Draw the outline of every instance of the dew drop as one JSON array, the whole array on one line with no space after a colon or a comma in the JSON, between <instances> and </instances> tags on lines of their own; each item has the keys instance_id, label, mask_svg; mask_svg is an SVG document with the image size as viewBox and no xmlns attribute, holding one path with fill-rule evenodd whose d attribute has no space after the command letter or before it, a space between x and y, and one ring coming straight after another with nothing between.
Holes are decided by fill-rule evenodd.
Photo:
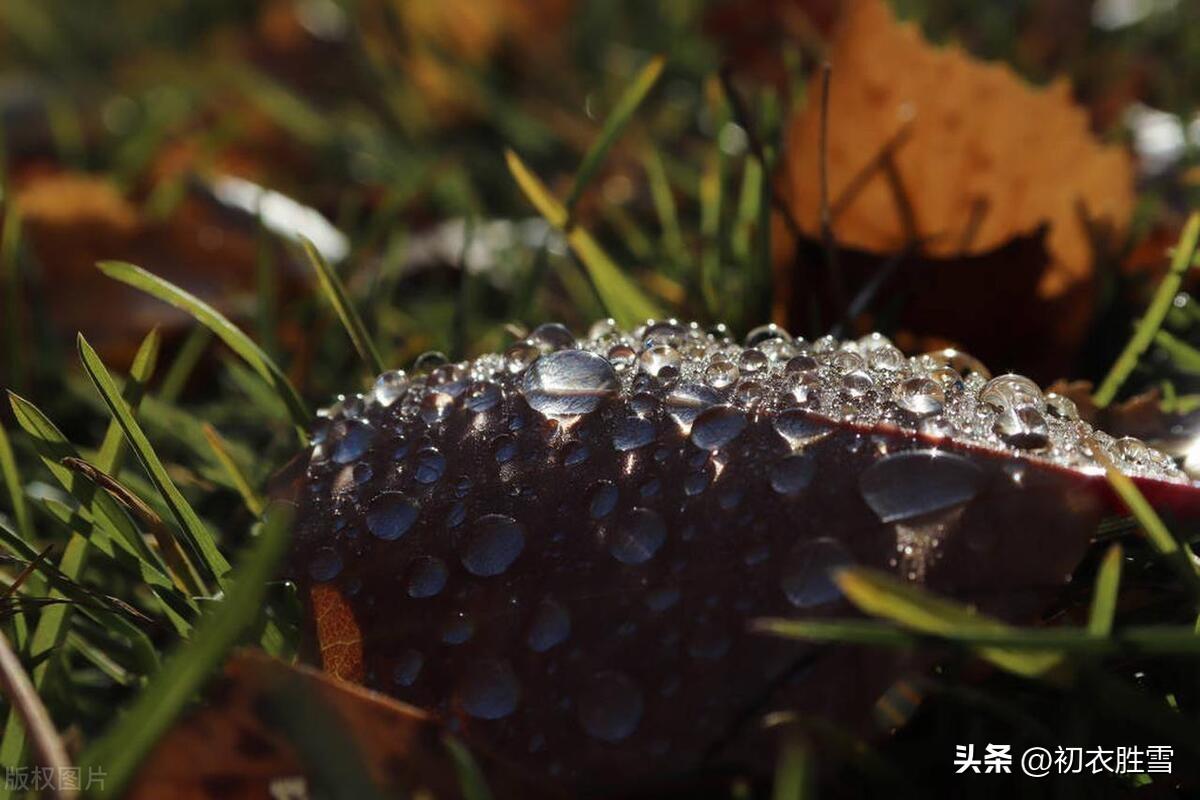
<instances>
[{"instance_id":1,"label":"dew drop","mask_svg":"<svg viewBox=\"0 0 1200 800\"><path fill-rule=\"evenodd\" d=\"M612 364L603 357L581 350L563 350L539 357L523 375L520 392L532 408L545 416L580 416L594 411L602 402L616 394L620 386Z\"/></svg>"},{"instance_id":2,"label":"dew drop","mask_svg":"<svg viewBox=\"0 0 1200 800\"><path fill-rule=\"evenodd\" d=\"M421 599L435 596L441 592L445 585L448 573L445 565L439 558L428 556L421 556L414 561L409 570L407 590L409 596L416 599Z\"/></svg>"},{"instance_id":3,"label":"dew drop","mask_svg":"<svg viewBox=\"0 0 1200 800\"><path fill-rule=\"evenodd\" d=\"M647 373L655 377L668 378L678 374L678 370L681 360L681 354L673 347L666 344L656 344L643 351L640 357L641 368Z\"/></svg>"},{"instance_id":4,"label":"dew drop","mask_svg":"<svg viewBox=\"0 0 1200 800\"><path fill-rule=\"evenodd\" d=\"M404 370L392 370L380 374L376 380L373 389L375 400L382 406L387 407L403 396L408 389L409 383Z\"/></svg>"},{"instance_id":5,"label":"dew drop","mask_svg":"<svg viewBox=\"0 0 1200 800\"><path fill-rule=\"evenodd\" d=\"M794 449L799 449L823 439L832 433L833 429L828 423L824 422L801 410L795 409L789 409L778 414L773 421L773 426L777 433Z\"/></svg>"},{"instance_id":6,"label":"dew drop","mask_svg":"<svg viewBox=\"0 0 1200 800\"><path fill-rule=\"evenodd\" d=\"M765 353L758 349L754 348L750 348L743 351L739 357L738 362L738 366L742 373L753 374L765 369L769 364L769 360Z\"/></svg>"},{"instance_id":7,"label":"dew drop","mask_svg":"<svg viewBox=\"0 0 1200 800\"><path fill-rule=\"evenodd\" d=\"M490 720L502 719L515 711L520 699L520 686L512 668L507 661L486 658L473 660L467 664L464 676L459 688L459 696L463 709L472 717Z\"/></svg>"},{"instance_id":8,"label":"dew drop","mask_svg":"<svg viewBox=\"0 0 1200 800\"><path fill-rule=\"evenodd\" d=\"M484 577L500 575L517 559L523 548L525 539L524 528L513 518L499 514L488 514L477 520L465 542L461 555L461 560L465 568L474 575Z\"/></svg>"},{"instance_id":9,"label":"dew drop","mask_svg":"<svg viewBox=\"0 0 1200 800\"><path fill-rule=\"evenodd\" d=\"M600 480L592 487L589 508L590 516L594 519L601 519L610 514L617 504L619 497L618 487L610 480Z\"/></svg>"},{"instance_id":10,"label":"dew drop","mask_svg":"<svg viewBox=\"0 0 1200 800\"><path fill-rule=\"evenodd\" d=\"M690 431L693 421L703 410L720 403L721 399L720 395L710 387L699 383L681 383L670 392L666 399L666 409L668 414L677 424L684 433Z\"/></svg>"},{"instance_id":11,"label":"dew drop","mask_svg":"<svg viewBox=\"0 0 1200 800\"><path fill-rule=\"evenodd\" d=\"M1032 408L1038 411L1045 411L1046 404L1038 385L1026 377L1014 374L1004 374L990 380L979 393L979 400L998 412L1015 411L1024 408Z\"/></svg>"},{"instance_id":12,"label":"dew drop","mask_svg":"<svg viewBox=\"0 0 1200 800\"><path fill-rule=\"evenodd\" d=\"M624 740L634 733L640 722L644 707L642 693L633 680L624 673L607 669L592 676L579 698L577 706L580 723L589 735L607 742L616 742Z\"/></svg>"},{"instance_id":13,"label":"dew drop","mask_svg":"<svg viewBox=\"0 0 1200 800\"><path fill-rule=\"evenodd\" d=\"M1033 406L1024 406L1003 411L997 415L993 427L994 432L1006 443L1020 449L1039 450L1048 446L1050 442L1050 433L1045 417Z\"/></svg>"},{"instance_id":14,"label":"dew drop","mask_svg":"<svg viewBox=\"0 0 1200 800\"><path fill-rule=\"evenodd\" d=\"M612 438L614 447L619 451L625 452L642 447L654 441L655 435L655 427L653 422L642 417L632 416L618 421L615 425Z\"/></svg>"},{"instance_id":15,"label":"dew drop","mask_svg":"<svg viewBox=\"0 0 1200 800\"><path fill-rule=\"evenodd\" d=\"M658 551L666 540L666 526L661 516L653 510L637 507L630 511L610 536L608 545L611 555L622 563L630 565L642 564L650 560Z\"/></svg>"},{"instance_id":16,"label":"dew drop","mask_svg":"<svg viewBox=\"0 0 1200 800\"><path fill-rule=\"evenodd\" d=\"M770 486L778 493L785 495L794 495L806 489L811 483L816 473L816 460L809 454L801 453L787 456L781 459L771 467L769 475Z\"/></svg>"},{"instance_id":17,"label":"dew drop","mask_svg":"<svg viewBox=\"0 0 1200 800\"><path fill-rule=\"evenodd\" d=\"M424 658L421 653L413 649L409 649L399 657L393 668L392 676L396 684L403 686L411 686L418 678L424 663Z\"/></svg>"},{"instance_id":18,"label":"dew drop","mask_svg":"<svg viewBox=\"0 0 1200 800\"><path fill-rule=\"evenodd\" d=\"M549 650L567 639L571 629L570 617L565 607L560 602L548 597L541 600L534 614L526 639L528 646L536 652L541 653Z\"/></svg>"},{"instance_id":19,"label":"dew drop","mask_svg":"<svg viewBox=\"0 0 1200 800\"><path fill-rule=\"evenodd\" d=\"M887 523L905 520L948 509L967 503L978 494L982 481L982 474L979 468L964 457L935 450L911 450L888 455L868 467L859 477L860 491L867 504L883 522Z\"/></svg>"},{"instance_id":20,"label":"dew drop","mask_svg":"<svg viewBox=\"0 0 1200 800\"><path fill-rule=\"evenodd\" d=\"M532 342L544 350L555 351L569 349L575 346L574 336L568 328L560 323L545 323L535 328L528 338Z\"/></svg>"},{"instance_id":21,"label":"dew drop","mask_svg":"<svg viewBox=\"0 0 1200 800\"><path fill-rule=\"evenodd\" d=\"M797 608L810 608L836 601L842 595L831 577L831 571L852 564L854 560L840 542L827 536L818 538L803 540L795 545L786 558L780 583L781 588L790 603Z\"/></svg>"},{"instance_id":22,"label":"dew drop","mask_svg":"<svg viewBox=\"0 0 1200 800\"><path fill-rule=\"evenodd\" d=\"M420 403L420 416L427 423L431 425L446 419L453 412L455 400L454 396L446 392L438 391L432 391L423 397Z\"/></svg>"},{"instance_id":23,"label":"dew drop","mask_svg":"<svg viewBox=\"0 0 1200 800\"><path fill-rule=\"evenodd\" d=\"M747 418L745 412L731 405L721 404L709 408L702 412L694 419L690 436L692 443L704 450L717 450L730 442L740 435L747 425Z\"/></svg>"},{"instance_id":24,"label":"dew drop","mask_svg":"<svg viewBox=\"0 0 1200 800\"><path fill-rule=\"evenodd\" d=\"M902 408L914 414L922 416L939 413L944 408L945 396L942 386L927 377L914 377L903 381L895 386L894 393L895 402Z\"/></svg>"},{"instance_id":25,"label":"dew drop","mask_svg":"<svg viewBox=\"0 0 1200 800\"><path fill-rule=\"evenodd\" d=\"M346 464L361 458L370 447L373 436L373 430L367 423L359 421L351 421L346 423L344 433L334 449L332 455L332 460L338 464Z\"/></svg>"},{"instance_id":26,"label":"dew drop","mask_svg":"<svg viewBox=\"0 0 1200 800\"><path fill-rule=\"evenodd\" d=\"M417 517L419 510L419 506L399 492L385 492L377 496L369 505L365 517L368 530L379 539L390 541L398 539L410 529Z\"/></svg>"},{"instance_id":27,"label":"dew drop","mask_svg":"<svg viewBox=\"0 0 1200 800\"><path fill-rule=\"evenodd\" d=\"M709 386L715 389L725 389L738 380L740 373L737 366L726 360L716 360L708 365L704 373L704 380Z\"/></svg>"},{"instance_id":28,"label":"dew drop","mask_svg":"<svg viewBox=\"0 0 1200 800\"><path fill-rule=\"evenodd\" d=\"M481 413L494 407L501 400L501 392L498 385L489 381L479 381L471 384L467 389L464 395L464 407L468 410L475 413Z\"/></svg>"},{"instance_id":29,"label":"dew drop","mask_svg":"<svg viewBox=\"0 0 1200 800\"><path fill-rule=\"evenodd\" d=\"M417 482L426 485L436 483L444 474L446 466L445 458L439 450L431 445L423 448L418 452L414 472L414 477Z\"/></svg>"},{"instance_id":30,"label":"dew drop","mask_svg":"<svg viewBox=\"0 0 1200 800\"><path fill-rule=\"evenodd\" d=\"M343 562L337 551L331 547L322 547L317 549L309 566L309 574L314 581L325 582L332 580L340 573L343 567Z\"/></svg>"}]
</instances>

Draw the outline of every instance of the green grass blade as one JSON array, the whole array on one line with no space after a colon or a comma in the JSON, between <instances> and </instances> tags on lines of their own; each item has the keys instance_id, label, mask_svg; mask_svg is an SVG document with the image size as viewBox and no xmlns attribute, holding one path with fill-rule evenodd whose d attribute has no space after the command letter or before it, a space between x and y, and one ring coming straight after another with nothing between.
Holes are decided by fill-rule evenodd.
<instances>
[{"instance_id":1,"label":"green grass blade","mask_svg":"<svg viewBox=\"0 0 1200 800\"><path fill-rule=\"evenodd\" d=\"M28 505L24 495L23 482L20 475L6 430L3 425L0 425L0 469L14 514L17 529L26 541L33 541L34 534Z\"/></svg>"},{"instance_id":2,"label":"green grass blade","mask_svg":"<svg viewBox=\"0 0 1200 800\"><path fill-rule=\"evenodd\" d=\"M601 132L584 157L576 173L564 204L567 216L566 228L571 228L576 206L582 194L599 169L609 151L632 118L634 113L658 81L666 62L665 57L660 55L654 57L644 66L622 94L602 126Z\"/></svg>"},{"instance_id":3,"label":"green grass blade","mask_svg":"<svg viewBox=\"0 0 1200 800\"><path fill-rule=\"evenodd\" d=\"M137 414L147 384L154 373L161 342L161 338L156 328L149 333L140 345L130 369L130 377L123 388L122 396L133 414ZM117 473L123 463L124 439L120 426L115 419L110 421L96 457L93 462L97 468L106 473Z\"/></svg>"},{"instance_id":4,"label":"green grass blade","mask_svg":"<svg viewBox=\"0 0 1200 800\"><path fill-rule=\"evenodd\" d=\"M264 502L253 489L247 477L231 456L224 440L212 425L204 424L203 431L215 457L226 473L247 507L255 517L260 517L264 509Z\"/></svg>"},{"instance_id":5,"label":"green grass blade","mask_svg":"<svg viewBox=\"0 0 1200 800\"><path fill-rule=\"evenodd\" d=\"M1194 606L1200 610L1200 578L1194 556L1188 546L1182 545L1170 531L1130 478L1118 470L1096 442L1091 448L1095 457L1105 468L1109 484L1134 517L1150 544L1176 573L1191 593Z\"/></svg>"},{"instance_id":6,"label":"green grass blade","mask_svg":"<svg viewBox=\"0 0 1200 800\"><path fill-rule=\"evenodd\" d=\"M973 634L994 634L1000 636L1013 633L1015 629L997 620L978 614L972 609L934 595L913 584L902 582L891 576L877 571L854 567L838 571L834 577L843 594L860 609L869 614L891 620L916 631L938 635ZM1044 675L1061 664L1064 658L1060 652L1018 652L997 647L979 647L979 655L1004 669L1029 678Z\"/></svg>"},{"instance_id":7,"label":"green grass blade","mask_svg":"<svg viewBox=\"0 0 1200 800\"><path fill-rule=\"evenodd\" d=\"M1149 307L1126 346L1094 394L1096 406L1105 407L1113 400L1122 385L1154 338L1169 310L1179 289L1185 274L1193 263L1200 240L1200 211L1189 216L1174 251L1169 269L1159 285Z\"/></svg>"},{"instance_id":8,"label":"green grass blade","mask_svg":"<svg viewBox=\"0 0 1200 800\"><path fill-rule=\"evenodd\" d=\"M1111 634L1119 590L1123 553L1120 544L1113 544L1105 554L1098 573L1091 603L1087 629L1092 635L1104 637Z\"/></svg>"},{"instance_id":9,"label":"green grass blade","mask_svg":"<svg viewBox=\"0 0 1200 800\"><path fill-rule=\"evenodd\" d=\"M164 375L156 399L171 405L178 399L201 357L214 335L211 330L203 325L196 325L177 351L174 358Z\"/></svg>"},{"instance_id":10,"label":"green grass blade","mask_svg":"<svg viewBox=\"0 0 1200 800\"><path fill-rule=\"evenodd\" d=\"M662 235L664 248L669 257L680 264L686 260L687 254L674 195L661 157L657 150L650 146L643 160L643 164L647 177L653 203L658 217Z\"/></svg>"},{"instance_id":11,"label":"green grass blade","mask_svg":"<svg viewBox=\"0 0 1200 800\"><path fill-rule=\"evenodd\" d=\"M268 511L267 522L252 549L242 561L224 599L202 618L190 640L174 652L138 698L82 756L81 763L85 773L88 767L105 769L106 779L101 797L118 796L135 773L138 765L243 634L258 618L270 579L289 542L292 514L281 505Z\"/></svg>"},{"instance_id":12,"label":"green grass blade","mask_svg":"<svg viewBox=\"0 0 1200 800\"><path fill-rule=\"evenodd\" d=\"M804 800L812 795L812 761L809 749L802 740L793 737L786 739L777 758L772 795L772 800Z\"/></svg>"},{"instance_id":13,"label":"green grass blade","mask_svg":"<svg viewBox=\"0 0 1200 800\"><path fill-rule=\"evenodd\" d=\"M1171 368L1178 371L1200 376L1200 351L1164 330L1160 330L1155 333L1153 341L1170 356Z\"/></svg>"},{"instance_id":14,"label":"green grass blade","mask_svg":"<svg viewBox=\"0 0 1200 800\"><path fill-rule=\"evenodd\" d=\"M622 325L631 327L651 318L662 318L662 311L616 265L588 232L577 226L566 233L567 241L587 270L590 278L608 313ZM529 170L515 153L510 150L505 152L509 168L519 186L538 211L555 229L564 230L567 219L566 211L550 194L542 182Z\"/></svg>"},{"instance_id":15,"label":"green grass blade","mask_svg":"<svg viewBox=\"0 0 1200 800\"><path fill-rule=\"evenodd\" d=\"M236 353L279 394L287 408L302 440L307 441L305 431L310 421L310 415L295 389L280 368L244 333L213 307L172 284L132 264L108 261L98 265L102 272L112 278L127 284L187 312L208 328Z\"/></svg>"},{"instance_id":16,"label":"green grass blade","mask_svg":"<svg viewBox=\"0 0 1200 800\"><path fill-rule=\"evenodd\" d=\"M334 308L361 359L371 372L372 377L377 376L385 371L384 363L361 318L350 301L344 286L340 279L309 239L301 238L302 247L318 278L321 287L330 303Z\"/></svg>"},{"instance_id":17,"label":"green grass blade","mask_svg":"<svg viewBox=\"0 0 1200 800\"><path fill-rule=\"evenodd\" d=\"M481 769L467 747L456 738L446 735L443 739L443 745L449 753L454 764L462 796L466 800L492 800L492 794Z\"/></svg>"},{"instance_id":18,"label":"green grass blade","mask_svg":"<svg viewBox=\"0 0 1200 800\"><path fill-rule=\"evenodd\" d=\"M178 523L183 539L211 578L223 586L223 577L229 570L229 564L215 544L211 534L173 482L129 408L121 397L111 376L94 350L80 333L77 340L81 360L85 370L121 428L139 460Z\"/></svg>"},{"instance_id":19,"label":"green grass blade","mask_svg":"<svg viewBox=\"0 0 1200 800\"><path fill-rule=\"evenodd\" d=\"M0 287L3 291L4 338L10 378L14 385L18 385L26 376L27 367L20 332L21 324L21 280L18 260L21 229L21 215L10 193L3 197L6 211L0 233Z\"/></svg>"}]
</instances>

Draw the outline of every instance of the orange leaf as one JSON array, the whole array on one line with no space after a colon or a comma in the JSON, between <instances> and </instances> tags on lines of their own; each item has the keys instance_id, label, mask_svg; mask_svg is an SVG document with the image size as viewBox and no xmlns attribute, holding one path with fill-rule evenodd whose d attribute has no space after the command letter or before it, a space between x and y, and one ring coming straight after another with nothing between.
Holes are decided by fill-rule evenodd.
<instances>
[{"instance_id":1,"label":"orange leaf","mask_svg":"<svg viewBox=\"0 0 1200 800\"><path fill-rule=\"evenodd\" d=\"M326 672L344 680L360 683L363 679L363 649L361 633L350 607L340 592L332 584L314 584L311 590L313 614L322 666Z\"/></svg>"}]
</instances>

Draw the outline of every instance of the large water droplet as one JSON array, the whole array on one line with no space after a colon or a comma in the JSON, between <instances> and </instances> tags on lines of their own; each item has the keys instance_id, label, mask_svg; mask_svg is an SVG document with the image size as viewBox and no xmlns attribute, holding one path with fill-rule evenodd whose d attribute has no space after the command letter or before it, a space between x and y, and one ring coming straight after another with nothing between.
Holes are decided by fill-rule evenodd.
<instances>
[{"instance_id":1,"label":"large water droplet","mask_svg":"<svg viewBox=\"0 0 1200 800\"><path fill-rule=\"evenodd\" d=\"M943 408L945 400L944 390L940 384L928 378L922 377L914 377L903 381L895 386L894 393L895 402L902 408L910 412L921 416L939 413Z\"/></svg>"},{"instance_id":2,"label":"large water droplet","mask_svg":"<svg viewBox=\"0 0 1200 800\"><path fill-rule=\"evenodd\" d=\"M631 416L618 421L614 426L613 437L613 444L616 449L623 452L640 448L654 441L655 435L655 426L651 420L635 416Z\"/></svg>"},{"instance_id":3,"label":"large water droplet","mask_svg":"<svg viewBox=\"0 0 1200 800\"><path fill-rule=\"evenodd\" d=\"M386 492L380 494L370 503L365 516L367 528L374 535L383 540L389 541L398 539L408 531L416 519L419 511L419 506L399 492Z\"/></svg>"},{"instance_id":4,"label":"large water droplet","mask_svg":"<svg viewBox=\"0 0 1200 800\"><path fill-rule=\"evenodd\" d=\"M490 381L479 381L471 384L467 389L464 395L464 406L467 410L477 413L481 413L494 407L501 400L501 391L498 385Z\"/></svg>"},{"instance_id":5,"label":"large water droplet","mask_svg":"<svg viewBox=\"0 0 1200 800\"><path fill-rule=\"evenodd\" d=\"M579 698L577 706L579 719L585 731L593 737L609 742L616 742L626 739L636 730L642 716L644 705L641 691L630 677L619 671L609 670L596 673L588 682Z\"/></svg>"},{"instance_id":6,"label":"large water droplet","mask_svg":"<svg viewBox=\"0 0 1200 800\"><path fill-rule=\"evenodd\" d=\"M690 439L696 446L706 450L717 450L736 438L747 427L747 418L745 412L733 406L724 404L710 407L698 415L693 421Z\"/></svg>"},{"instance_id":7,"label":"large water droplet","mask_svg":"<svg viewBox=\"0 0 1200 800\"><path fill-rule=\"evenodd\" d=\"M799 541L787 556L784 565L780 585L790 603L799 608L809 608L833 602L842 595L830 576L831 571L854 563L852 557L842 544L833 538L822 537Z\"/></svg>"},{"instance_id":8,"label":"large water droplet","mask_svg":"<svg viewBox=\"0 0 1200 800\"><path fill-rule=\"evenodd\" d=\"M363 421L351 421L346 423L344 433L333 450L332 459L335 463L346 464L362 457L370 447L373 435L372 427Z\"/></svg>"},{"instance_id":9,"label":"large water droplet","mask_svg":"<svg viewBox=\"0 0 1200 800\"><path fill-rule=\"evenodd\" d=\"M801 410L795 409L789 409L778 414L773 421L773 427L780 436L784 438L793 449L799 449L816 442L828 436L833 432L833 428L827 423Z\"/></svg>"},{"instance_id":10,"label":"large water droplet","mask_svg":"<svg viewBox=\"0 0 1200 800\"><path fill-rule=\"evenodd\" d=\"M638 507L631 510L609 537L609 551L619 562L632 565L644 563L652 558L658 551L666 540L666 527L660 515L652 510Z\"/></svg>"},{"instance_id":11,"label":"large water droplet","mask_svg":"<svg viewBox=\"0 0 1200 800\"><path fill-rule=\"evenodd\" d=\"M403 370L392 370L380 374L375 382L373 391L376 402L383 406L387 407L404 395L408 388L409 384L406 374Z\"/></svg>"},{"instance_id":12,"label":"large water droplet","mask_svg":"<svg viewBox=\"0 0 1200 800\"><path fill-rule=\"evenodd\" d=\"M409 569L407 588L408 596L419 599L436 596L444 588L448 573L445 565L439 558L428 556L423 556L416 559Z\"/></svg>"},{"instance_id":13,"label":"large water droplet","mask_svg":"<svg viewBox=\"0 0 1200 800\"><path fill-rule=\"evenodd\" d=\"M567 639L571 629L570 617L565 607L553 598L546 597L540 602L536 610L527 635L527 643L532 650L540 653L549 650Z\"/></svg>"},{"instance_id":14,"label":"large water droplet","mask_svg":"<svg viewBox=\"0 0 1200 800\"><path fill-rule=\"evenodd\" d=\"M665 344L656 344L643 351L640 357L641 368L650 375L666 379L677 375L681 359L680 353L672 346Z\"/></svg>"},{"instance_id":15,"label":"large water droplet","mask_svg":"<svg viewBox=\"0 0 1200 800\"><path fill-rule=\"evenodd\" d=\"M809 454L801 453L787 456L781 459L771 467L769 475L770 484L775 491L781 494L790 495L796 494L808 487L816 473L816 460Z\"/></svg>"},{"instance_id":16,"label":"large water droplet","mask_svg":"<svg viewBox=\"0 0 1200 800\"><path fill-rule=\"evenodd\" d=\"M704 375L705 382L715 389L726 389L739 379L740 372L737 366L730 362L722 359L713 361L705 370Z\"/></svg>"},{"instance_id":17,"label":"large water droplet","mask_svg":"<svg viewBox=\"0 0 1200 800\"><path fill-rule=\"evenodd\" d=\"M1045 401L1037 384L1026 377L1014 374L1005 374L990 380L979 393L979 400L997 411L1014 411L1024 408L1032 408L1038 411L1045 411Z\"/></svg>"},{"instance_id":18,"label":"large water droplet","mask_svg":"<svg viewBox=\"0 0 1200 800\"><path fill-rule=\"evenodd\" d=\"M591 413L604 401L615 394L621 386L610 362L599 355L580 350L562 350L539 357L526 371L521 381L521 393L532 408L545 416L577 416Z\"/></svg>"},{"instance_id":19,"label":"large water droplet","mask_svg":"<svg viewBox=\"0 0 1200 800\"><path fill-rule=\"evenodd\" d=\"M543 350L555 351L573 348L575 344L574 336L568 328L560 323L544 323L533 330L528 339Z\"/></svg>"},{"instance_id":20,"label":"large water droplet","mask_svg":"<svg viewBox=\"0 0 1200 800\"><path fill-rule=\"evenodd\" d=\"M670 392L666 399L666 411L675 421L683 432L687 433L696 417L704 410L721 402L721 397L715 390L703 384L697 383L681 383Z\"/></svg>"},{"instance_id":21,"label":"large water droplet","mask_svg":"<svg viewBox=\"0 0 1200 800\"><path fill-rule=\"evenodd\" d=\"M967 503L977 495L982 482L982 471L965 457L934 450L915 450L896 453L886 456L869 467L859 477L860 490L865 501L883 522L893 522L914 518Z\"/></svg>"},{"instance_id":22,"label":"large water droplet","mask_svg":"<svg viewBox=\"0 0 1200 800\"><path fill-rule=\"evenodd\" d=\"M507 661L485 658L469 661L459 688L459 695L462 707L470 716L482 719L494 720L506 717L516 709L520 698L520 686L512 669Z\"/></svg>"},{"instance_id":23,"label":"large water droplet","mask_svg":"<svg viewBox=\"0 0 1200 800\"><path fill-rule=\"evenodd\" d=\"M477 520L465 542L461 555L462 564L472 574L482 577L501 575L519 556L524 546L525 536L523 527L513 518L499 514L488 514Z\"/></svg>"},{"instance_id":24,"label":"large water droplet","mask_svg":"<svg viewBox=\"0 0 1200 800\"><path fill-rule=\"evenodd\" d=\"M439 450L431 445L423 448L418 452L414 472L414 477L417 482L424 484L432 484L440 480L446 469L446 459Z\"/></svg>"}]
</instances>

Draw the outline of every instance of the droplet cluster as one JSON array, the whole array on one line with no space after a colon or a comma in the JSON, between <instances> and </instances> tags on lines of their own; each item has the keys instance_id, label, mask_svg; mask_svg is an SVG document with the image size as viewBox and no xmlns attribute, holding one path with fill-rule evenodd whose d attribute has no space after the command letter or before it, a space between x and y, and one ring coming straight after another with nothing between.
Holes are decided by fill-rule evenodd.
<instances>
[{"instance_id":1,"label":"droplet cluster","mask_svg":"<svg viewBox=\"0 0 1200 800\"><path fill-rule=\"evenodd\" d=\"M886 570L981 604L1062 583L1079 558L1100 514L1098 501L1075 488L1102 473L1105 461L1136 477L1182 485L1187 480L1168 457L1135 439L1115 439L1083 422L1071 402L1018 375L993 376L974 358L952 349L908 357L883 336L807 341L768 324L736 344L724 330L668 320L648 322L631 332L601 320L581 340L560 324L542 325L504 351L456 364L434 355L378 377L371 392L341 399L319 415L303 481L293 569L301 586L332 584L349 604L363 634L366 683L439 713L501 753L561 780L618 780L654 771L645 754L655 754L673 771L699 765L721 743L723 757L753 763L770 749L753 744L755 725L733 735L750 710L833 706L847 711L891 679L889 658L847 665L833 655L801 669L817 656L803 646L747 633L754 617L849 614L832 574L854 563ZM1015 602L993 611L1013 618L1031 609Z\"/></svg>"}]
</instances>

